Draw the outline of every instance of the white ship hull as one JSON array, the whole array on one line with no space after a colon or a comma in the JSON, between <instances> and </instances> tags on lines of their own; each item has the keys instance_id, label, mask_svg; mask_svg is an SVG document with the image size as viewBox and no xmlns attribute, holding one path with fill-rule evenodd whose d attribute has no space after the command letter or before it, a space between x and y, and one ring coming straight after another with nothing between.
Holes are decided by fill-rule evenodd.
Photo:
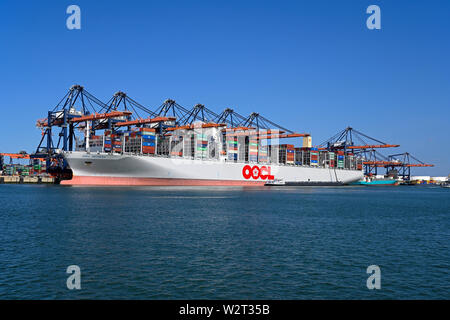
<instances>
[{"instance_id":1,"label":"white ship hull","mask_svg":"<svg viewBox=\"0 0 450 320\"><path fill-rule=\"evenodd\" d=\"M73 185L155 185L159 186L180 185L214 185L231 186L262 185L278 182L288 185L337 185L346 184L363 179L363 171L357 170L287 165L266 165L259 163L240 163L215 160L195 160L179 158L172 158L153 156L144 156L120 154L76 152L65 152L64 156L73 172L73 178L69 180L63 180L60 184Z\"/></svg>"}]
</instances>

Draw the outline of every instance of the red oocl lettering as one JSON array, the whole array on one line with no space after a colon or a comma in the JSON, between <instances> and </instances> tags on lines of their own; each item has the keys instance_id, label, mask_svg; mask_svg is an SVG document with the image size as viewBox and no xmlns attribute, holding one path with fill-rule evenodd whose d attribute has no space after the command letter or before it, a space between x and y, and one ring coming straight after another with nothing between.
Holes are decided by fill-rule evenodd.
<instances>
[{"instance_id":1,"label":"red oocl lettering","mask_svg":"<svg viewBox=\"0 0 450 320\"><path fill-rule=\"evenodd\" d=\"M252 170L250 166L249 165L245 165L247 166L244 166L242 173L244 178L246 179L250 179L251 175L252 176L251 172Z\"/></svg>"},{"instance_id":2,"label":"red oocl lettering","mask_svg":"<svg viewBox=\"0 0 450 320\"><path fill-rule=\"evenodd\" d=\"M243 167L242 173L244 178L247 179L254 178L252 179L256 180L260 177L263 181L264 180L268 179L273 181L274 177L271 173L271 167L262 166L261 168L257 166L256 165L252 167L248 165L247 165Z\"/></svg>"},{"instance_id":3,"label":"red oocl lettering","mask_svg":"<svg viewBox=\"0 0 450 320\"><path fill-rule=\"evenodd\" d=\"M266 166L262 166L260 170L260 178L264 180L266 180L268 177L268 173L267 168Z\"/></svg>"}]
</instances>

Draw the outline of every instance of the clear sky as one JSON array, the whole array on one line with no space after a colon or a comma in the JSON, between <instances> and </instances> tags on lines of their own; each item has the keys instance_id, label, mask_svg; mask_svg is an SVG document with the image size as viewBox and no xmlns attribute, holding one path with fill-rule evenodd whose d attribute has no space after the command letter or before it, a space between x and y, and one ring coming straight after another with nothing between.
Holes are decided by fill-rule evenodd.
<instances>
[{"instance_id":1,"label":"clear sky","mask_svg":"<svg viewBox=\"0 0 450 320\"><path fill-rule=\"evenodd\" d=\"M377 0L309 1L255 1L251 0L205 1L101 1L97 0L11 1L1 0L0 5L0 105L2 118L0 152L33 151L39 142L40 132L35 126L36 119L45 117L47 111L55 106L72 84L80 84L105 103L119 89L153 110L169 97L188 108L199 102L218 112L229 106L244 115L256 111L292 130L312 133L314 143L320 143L349 125L380 140L402 145L388 154L408 151L423 161L436 164L435 168L414 169L413 174L449 175L450 171L450 1L381 1ZM66 7L76 3L81 9L81 30L67 30L66 25ZM381 30L369 30L366 26L366 7L376 3L381 9Z\"/></svg>"}]
</instances>

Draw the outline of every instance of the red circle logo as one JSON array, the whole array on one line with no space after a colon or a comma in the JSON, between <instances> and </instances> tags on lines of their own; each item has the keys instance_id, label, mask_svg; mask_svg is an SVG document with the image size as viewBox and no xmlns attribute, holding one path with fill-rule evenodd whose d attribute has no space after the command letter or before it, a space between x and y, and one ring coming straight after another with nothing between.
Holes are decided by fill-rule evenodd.
<instances>
[{"instance_id":1,"label":"red circle logo","mask_svg":"<svg viewBox=\"0 0 450 320\"><path fill-rule=\"evenodd\" d=\"M252 170L251 168L252 178L256 180L259 178L260 174L260 170L258 166L253 166Z\"/></svg>"}]
</instances>

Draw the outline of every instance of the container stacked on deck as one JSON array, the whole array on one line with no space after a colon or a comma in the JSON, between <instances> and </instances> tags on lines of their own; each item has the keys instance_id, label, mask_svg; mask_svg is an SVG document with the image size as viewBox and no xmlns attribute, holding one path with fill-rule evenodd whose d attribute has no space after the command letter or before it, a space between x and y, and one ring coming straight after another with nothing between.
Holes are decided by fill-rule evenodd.
<instances>
[{"instance_id":1,"label":"container stacked on deck","mask_svg":"<svg viewBox=\"0 0 450 320\"><path fill-rule=\"evenodd\" d=\"M280 159L280 145L273 144L275 145L270 144L269 146L268 144L268 149L269 159L270 163L275 164L277 164L282 163Z\"/></svg>"},{"instance_id":2,"label":"container stacked on deck","mask_svg":"<svg viewBox=\"0 0 450 320\"><path fill-rule=\"evenodd\" d=\"M328 163L328 151L324 150L320 150L322 151L319 151L319 166L322 167L326 167Z\"/></svg>"},{"instance_id":3,"label":"container stacked on deck","mask_svg":"<svg viewBox=\"0 0 450 320\"><path fill-rule=\"evenodd\" d=\"M347 153L346 157L345 158L345 168L352 169L354 169L354 154L352 153Z\"/></svg>"},{"instance_id":4,"label":"container stacked on deck","mask_svg":"<svg viewBox=\"0 0 450 320\"><path fill-rule=\"evenodd\" d=\"M318 148L311 148L310 153L310 165L313 166L318 166L319 161L319 153Z\"/></svg>"},{"instance_id":5,"label":"container stacked on deck","mask_svg":"<svg viewBox=\"0 0 450 320\"><path fill-rule=\"evenodd\" d=\"M268 163L268 148L267 143L266 145L267 140L264 140L264 144L263 141L260 141L259 145L258 158L259 162L262 163Z\"/></svg>"},{"instance_id":6,"label":"container stacked on deck","mask_svg":"<svg viewBox=\"0 0 450 320\"><path fill-rule=\"evenodd\" d=\"M302 153L302 165L309 166L311 162L311 156L310 158L311 153L311 149L309 148L302 147L301 149Z\"/></svg>"},{"instance_id":7,"label":"container stacked on deck","mask_svg":"<svg viewBox=\"0 0 450 320\"><path fill-rule=\"evenodd\" d=\"M208 144L207 135L206 135L202 133L197 133L196 136L196 157L202 159L207 157L207 152Z\"/></svg>"},{"instance_id":8,"label":"container stacked on deck","mask_svg":"<svg viewBox=\"0 0 450 320\"><path fill-rule=\"evenodd\" d=\"M104 152L106 152L108 153L112 151L112 143L111 130L105 130L104 135Z\"/></svg>"},{"instance_id":9,"label":"container stacked on deck","mask_svg":"<svg viewBox=\"0 0 450 320\"><path fill-rule=\"evenodd\" d=\"M362 170L362 161L358 160L357 162L356 169L358 170Z\"/></svg>"},{"instance_id":10,"label":"container stacked on deck","mask_svg":"<svg viewBox=\"0 0 450 320\"><path fill-rule=\"evenodd\" d=\"M283 164L287 163L286 162L286 145L279 145L278 148L278 163ZM271 148L275 147L273 146L275 145L271 145Z\"/></svg>"},{"instance_id":11,"label":"container stacked on deck","mask_svg":"<svg viewBox=\"0 0 450 320\"><path fill-rule=\"evenodd\" d=\"M132 153L137 154L141 153L141 144L142 144L141 140L141 136L135 131L129 131L124 133L124 151L128 153Z\"/></svg>"},{"instance_id":12,"label":"container stacked on deck","mask_svg":"<svg viewBox=\"0 0 450 320\"><path fill-rule=\"evenodd\" d=\"M337 168L344 168L344 151L337 151Z\"/></svg>"},{"instance_id":13,"label":"container stacked on deck","mask_svg":"<svg viewBox=\"0 0 450 320\"><path fill-rule=\"evenodd\" d=\"M294 161L295 165L302 165L303 161L302 162L303 153L302 148L294 148Z\"/></svg>"},{"instance_id":14,"label":"container stacked on deck","mask_svg":"<svg viewBox=\"0 0 450 320\"><path fill-rule=\"evenodd\" d=\"M249 145L248 144L249 140L248 139L247 132L243 131L238 131L238 135L237 137L238 145L237 143L238 149L238 160L239 162L243 162L248 161L248 150Z\"/></svg>"},{"instance_id":15,"label":"container stacked on deck","mask_svg":"<svg viewBox=\"0 0 450 320\"><path fill-rule=\"evenodd\" d=\"M24 169L24 165L18 164L13 164L12 166L16 167L15 168L15 173L13 174L21 175Z\"/></svg>"},{"instance_id":16,"label":"container stacked on deck","mask_svg":"<svg viewBox=\"0 0 450 320\"><path fill-rule=\"evenodd\" d=\"M286 145L286 164L294 164L295 160L295 152L294 145Z\"/></svg>"},{"instance_id":17,"label":"container stacked on deck","mask_svg":"<svg viewBox=\"0 0 450 320\"><path fill-rule=\"evenodd\" d=\"M279 145L279 163L288 164L294 164L295 156L295 152L294 145L286 144L282 144L284 145Z\"/></svg>"},{"instance_id":18,"label":"container stacked on deck","mask_svg":"<svg viewBox=\"0 0 450 320\"><path fill-rule=\"evenodd\" d=\"M170 156L170 136L163 135L160 135L156 136L155 144L156 144L155 154L161 155L164 156Z\"/></svg>"},{"instance_id":19,"label":"container stacked on deck","mask_svg":"<svg viewBox=\"0 0 450 320\"><path fill-rule=\"evenodd\" d=\"M16 171L16 170L15 166L11 165L4 165L3 168L3 174L6 175L10 176L15 175Z\"/></svg>"},{"instance_id":20,"label":"container stacked on deck","mask_svg":"<svg viewBox=\"0 0 450 320\"><path fill-rule=\"evenodd\" d=\"M184 136L183 137L183 156L186 158L193 158L195 154L194 135L192 132L186 132Z\"/></svg>"},{"instance_id":21,"label":"container stacked on deck","mask_svg":"<svg viewBox=\"0 0 450 320\"><path fill-rule=\"evenodd\" d=\"M255 135L251 135L249 141L249 161L254 162L258 162L258 141L256 136Z\"/></svg>"},{"instance_id":22,"label":"container stacked on deck","mask_svg":"<svg viewBox=\"0 0 450 320\"><path fill-rule=\"evenodd\" d=\"M111 135L112 144L112 148L113 152L117 153L121 153L122 151L122 137L120 133L116 133Z\"/></svg>"},{"instance_id":23,"label":"container stacked on deck","mask_svg":"<svg viewBox=\"0 0 450 320\"><path fill-rule=\"evenodd\" d=\"M21 176L29 176L30 174L30 167L28 166L22 166L20 173Z\"/></svg>"},{"instance_id":24,"label":"container stacked on deck","mask_svg":"<svg viewBox=\"0 0 450 320\"><path fill-rule=\"evenodd\" d=\"M235 136L228 136L227 139L227 144L228 160L233 161L237 161L238 157L238 144L237 137Z\"/></svg>"},{"instance_id":25,"label":"container stacked on deck","mask_svg":"<svg viewBox=\"0 0 450 320\"><path fill-rule=\"evenodd\" d=\"M90 135L89 140L89 147L91 152L101 152L103 148L103 136L94 135Z\"/></svg>"},{"instance_id":26,"label":"container stacked on deck","mask_svg":"<svg viewBox=\"0 0 450 320\"><path fill-rule=\"evenodd\" d=\"M42 172L42 168L41 164L34 164L33 166L33 170L36 174L40 174Z\"/></svg>"},{"instance_id":27,"label":"container stacked on deck","mask_svg":"<svg viewBox=\"0 0 450 320\"><path fill-rule=\"evenodd\" d=\"M156 138L156 130L152 128L140 128L138 133L142 138L142 153L147 154L155 154Z\"/></svg>"},{"instance_id":28,"label":"container stacked on deck","mask_svg":"<svg viewBox=\"0 0 450 320\"><path fill-rule=\"evenodd\" d=\"M32 169L31 173L36 175L41 174L46 172L46 162L38 159L33 161Z\"/></svg>"},{"instance_id":29,"label":"container stacked on deck","mask_svg":"<svg viewBox=\"0 0 450 320\"><path fill-rule=\"evenodd\" d=\"M171 137L171 156L183 157L183 136L181 136L177 133L175 131Z\"/></svg>"},{"instance_id":30,"label":"container stacked on deck","mask_svg":"<svg viewBox=\"0 0 450 320\"><path fill-rule=\"evenodd\" d=\"M329 152L328 155L329 162L329 166L330 168L334 168L335 166L335 153L333 152Z\"/></svg>"}]
</instances>

